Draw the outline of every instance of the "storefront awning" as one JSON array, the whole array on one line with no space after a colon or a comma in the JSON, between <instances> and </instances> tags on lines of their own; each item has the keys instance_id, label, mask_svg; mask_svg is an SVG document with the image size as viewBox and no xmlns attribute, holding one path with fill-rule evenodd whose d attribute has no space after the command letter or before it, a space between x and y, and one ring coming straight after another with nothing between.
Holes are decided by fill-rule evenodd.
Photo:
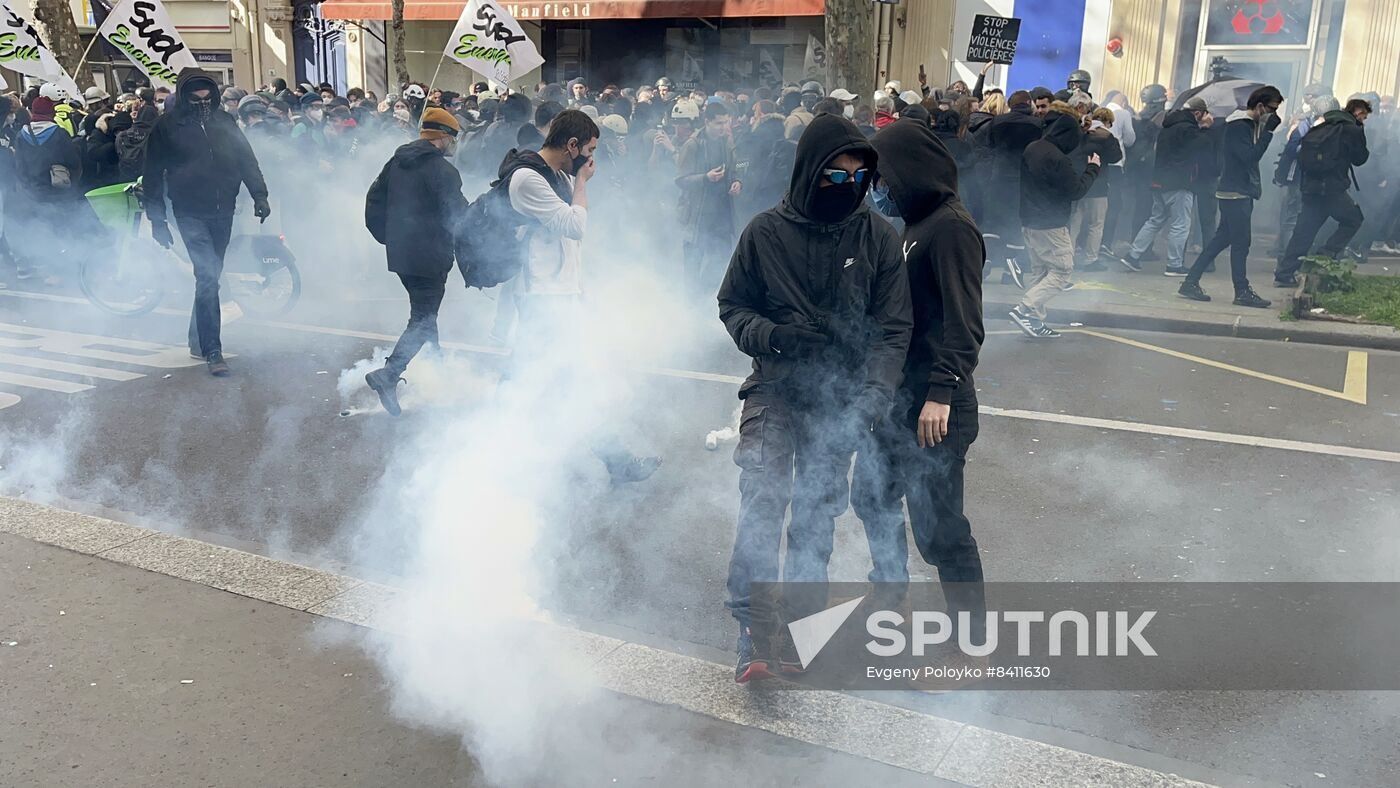
<instances>
[{"instance_id":1,"label":"storefront awning","mask_svg":"<svg viewBox=\"0 0 1400 788\"><path fill-rule=\"evenodd\" d=\"M517 2L502 0L500 4L517 19L522 21L545 20L634 19L651 18L821 16L824 12L824 0L524 0ZM389 20L392 16L392 3L385 0L325 0L320 7L323 18L345 20ZM465 0L405 0L405 20L457 20L465 4Z\"/></svg>"}]
</instances>

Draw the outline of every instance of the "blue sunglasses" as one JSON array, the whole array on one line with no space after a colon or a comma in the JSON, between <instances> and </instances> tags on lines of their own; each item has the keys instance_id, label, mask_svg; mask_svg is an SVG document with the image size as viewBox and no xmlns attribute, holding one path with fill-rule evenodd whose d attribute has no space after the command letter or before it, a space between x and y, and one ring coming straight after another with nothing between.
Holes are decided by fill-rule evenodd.
<instances>
[{"instance_id":1,"label":"blue sunglasses","mask_svg":"<svg viewBox=\"0 0 1400 788\"><path fill-rule=\"evenodd\" d=\"M853 175L847 171L840 169L824 169L821 174L833 184L839 185L844 183L853 178L856 183L864 183L869 174L869 168L860 168Z\"/></svg>"}]
</instances>

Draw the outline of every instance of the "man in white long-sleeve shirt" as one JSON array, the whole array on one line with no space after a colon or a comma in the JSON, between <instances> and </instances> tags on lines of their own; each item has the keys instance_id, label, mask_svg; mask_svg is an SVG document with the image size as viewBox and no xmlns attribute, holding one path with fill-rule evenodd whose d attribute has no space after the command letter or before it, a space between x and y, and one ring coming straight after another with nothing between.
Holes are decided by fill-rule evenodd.
<instances>
[{"instance_id":1,"label":"man in white long-sleeve shirt","mask_svg":"<svg viewBox=\"0 0 1400 788\"><path fill-rule=\"evenodd\" d=\"M501 170L511 169L508 186L511 208L529 220L522 229L522 241L529 245L519 293L519 331L515 350L517 374L555 378L566 385L569 376L586 376L589 371L575 367L573 342L587 341L584 318L579 311L582 292L582 244L588 224L588 184L598 168L594 156L600 136L596 122L579 110L566 110L553 119L539 154L511 151ZM606 465L614 483L641 481L651 476L660 464L659 457L634 457L610 432L598 431L588 436L594 454Z\"/></svg>"}]
</instances>

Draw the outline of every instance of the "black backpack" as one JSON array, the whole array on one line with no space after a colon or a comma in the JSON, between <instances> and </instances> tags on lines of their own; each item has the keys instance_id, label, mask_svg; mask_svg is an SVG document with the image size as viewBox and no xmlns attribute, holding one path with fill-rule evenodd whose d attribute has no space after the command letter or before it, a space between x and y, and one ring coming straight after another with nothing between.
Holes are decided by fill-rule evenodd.
<instances>
[{"instance_id":1,"label":"black backpack","mask_svg":"<svg viewBox=\"0 0 1400 788\"><path fill-rule=\"evenodd\" d=\"M1310 129L1304 136L1300 144L1297 158L1300 172L1306 177L1321 180L1337 173L1348 164L1343 158L1343 131L1342 124L1334 122L1325 122Z\"/></svg>"},{"instance_id":2,"label":"black backpack","mask_svg":"<svg viewBox=\"0 0 1400 788\"><path fill-rule=\"evenodd\" d=\"M511 162L500 179L492 183L489 190L470 205L463 219L456 246L456 261L467 287L490 288L514 278L524 266L528 253L528 236L534 221L516 212L511 205L509 191L510 178L520 169L530 169L540 173L563 200L568 203L571 198L550 167L536 152L511 150L505 157Z\"/></svg>"}]
</instances>

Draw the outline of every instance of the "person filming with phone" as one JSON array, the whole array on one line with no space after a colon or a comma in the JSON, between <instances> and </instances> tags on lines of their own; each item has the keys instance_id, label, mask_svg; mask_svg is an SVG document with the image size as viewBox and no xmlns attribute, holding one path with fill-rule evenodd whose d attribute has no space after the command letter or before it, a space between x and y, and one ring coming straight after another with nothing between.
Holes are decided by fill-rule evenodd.
<instances>
[{"instance_id":1,"label":"person filming with phone","mask_svg":"<svg viewBox=\"0 0 1400 788\"><path fill-rule=\"evenodd\" d=\"M732 110L724 103L713 101L705 106L702 114L703 128L683 145L677 156L677 184L681 192L679 204L683 244L684 277L688 292L697 299L713 298L734 245L735 227L735 199L743 189L737 173L735 149L731 132Z\"/></svg>"}]
</instances>

